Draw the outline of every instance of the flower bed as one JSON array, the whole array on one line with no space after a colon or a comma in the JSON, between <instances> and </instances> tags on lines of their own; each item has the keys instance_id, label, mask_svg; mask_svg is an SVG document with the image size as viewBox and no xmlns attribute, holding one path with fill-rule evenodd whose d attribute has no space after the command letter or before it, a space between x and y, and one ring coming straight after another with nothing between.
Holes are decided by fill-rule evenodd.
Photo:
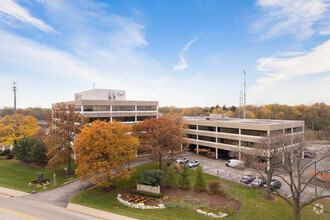
<instances>
[{"instance_id":1,"label":"flower bed","mask_svg":"<svg viewBox=\"0 0 330 220\"><path fill-rule=\"evenodd\" d=\"M120 202L126 206L134 208L145 209L165 209L165 206L163 204L159 204L154 206L147 206L141 201L145 201L144 200L140 200L140 202L138 203L126 201L125 200L121 198L121 194L118 194L117 198L119 202Z\"/></svg>"},{"instance_id":2,"label":"flower bed","mask_svg":"<svg viewBox=\"0 0 330 220\"><path fill-rule=\"evenodd\" d=\"M155 200L155 199L143 197L141 196L129 195L128 201L131 202L140 203L144 203L146 205L148 203L154 202Z\"/></svg>"},{"instance_id":3,"label":"flower bed","mask_svg":"<svg viewBox=\"0 0 330 220\"><path fill-rule=\"evenodd\" d=\"M43 180L38 182L37 180L34 180L30 182L29 186L35 186L33 187L38 186L43 186L51 183L53 181L50 179L45 179Z\"/></svg>"}]
</instances>

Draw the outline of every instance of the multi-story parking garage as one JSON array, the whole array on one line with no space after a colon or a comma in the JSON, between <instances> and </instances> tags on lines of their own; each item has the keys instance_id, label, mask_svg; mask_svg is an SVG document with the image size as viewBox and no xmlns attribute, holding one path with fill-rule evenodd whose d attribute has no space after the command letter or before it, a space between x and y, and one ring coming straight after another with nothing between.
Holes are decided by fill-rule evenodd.
<instances>
[{"instance_id":1,"label":"multi-story parking garage","mask_svg":"<svg viewBox=\"0 0 330 220\"><path fill-rule=\"evenodd\" d=\"M158 101L138 101L126 100L126 90L94 89L78 93L75 94L75 100L66 102L64 103L73 104L76 106L76 110L80 112L85 116L89 117L91 122L95 120L100 120L111 121L116 120L127 124L131 124L135 122L142 121L149 118L156 118L158 114Z\"/></svg>"},{"instance_id":2,"label":"multi-story parking garage","mask_svg":"<svg viewBox=\"0 0 330 220\"><path fill-rule=\"evenodd\" d=\"M239 158L241 157L241 153L258 154L261 156L260 152L255 149L256 144L264 142L266 138L276 134L292 135L292 136L304 134L304 121L282 120L252 119L229 118L225 115L210 114L209 116L203 117L186 117L184 118L187 125L187 129L185 129L186 137L190 149L195 150L198 155L199 149L210 149L215 151L216 160L220 157L228 157L229 152L238 152Z\"/></svg>"}]
</instances>

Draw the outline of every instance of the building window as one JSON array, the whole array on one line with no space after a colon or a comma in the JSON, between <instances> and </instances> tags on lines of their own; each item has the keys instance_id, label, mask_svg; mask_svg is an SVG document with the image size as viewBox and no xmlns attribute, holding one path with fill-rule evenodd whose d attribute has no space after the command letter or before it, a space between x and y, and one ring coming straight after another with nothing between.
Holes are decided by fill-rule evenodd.
<instances>
[{"instance_id":1,"label":"building window","mask_svg":"<svg viewBox=\"0 0 330 220\"><path fill-rule=\"evenodd\" d=\"M75 105L75 111L79 111L80 113L81 109L81 106L77 105Z\"/></svg>"},{"instance_id":2,"label":"building window","mask_svg":"<svg viewBox=\"0 0 330 220\"><path fill-rule=\"evenodd\" d=\"M156 116L138 116L137 119L137 121L144 121L146 119L156 118Z\"/></svg>"},{"instance_id":3,"label":"building window","mask_svg":"<svg viewBox=\"0 0 330 220\"><path fill-rule=\"evenodd\" d=\"M286 130L285 128L285 134L290 134L291 132L291 128L287 128Z\"/></svg>"},{"instance_id":4,"label":"building window","mask_svg":"<svg viewBox=\"0 0 330 220\"><path fill-rule=\"evenodd\" d=\"M270 131L270 136L278 136L283 134L283 130L273 130L275 131Z\"/></svg>"},{"instance_id":5,"label":"building window","mask_svg":"<svg viewBox=\"0 0 330 220\"><path fill-rule=\"evenodd\" d=\"M113 122L114 120L118 122L134 122L135 121L135 117L134 116L132 117L113 117L112 120L113 118Z\"/></svg>"},{"instance_id":6,"label":"building window","mask_svg":"<svg viewBox=\"0 0 330 220\"><path fill-rule=\"evenodd\" d=\"M239 134L239 129L235 128L228 128L222 127L218 127L218 132L228 133Z\"/></svg>"},{"instance_id":7,"label":"building window","mask_svg":"<svg viewBox=\"0 0 330 220\"><path fill-rule=\"evenodd\" d=\"M83 106L83 110L86 111L110 111L110 106L103 106L99 105L101 106Z\"/></svg>"},{"instance_id":8,"label":"building window","mask_svg":"<svg viewBox=\"0 0 330 220\"><path fill-rule=\"evenodd\" d=\"M198 130L209 131L215 132L216 130L216 128L215 127L207 126L203 126L199 125L198 128Z\"/></svg>"},{"instance_id":9,"label":"building window","mask_svg":"<svg viewBox=\"0 0 330 220\"><path fill-rule=\"evenodd\" d=\"M293 131L294 133L301 132L303 131L303 127L296 127L292 129L294 130Z\"/></svg>"},{"instance_id":10,"label":"building window","mask_svg":"<svg viewBox=\"0 0 330 220\"><path fill-rule=\"evenodd\" d=\"M198 136L198 140L200 140L212 142L216 142L216 138L215 137L203 136Z\"/></svg>"},{"instance_id":11,"label":"building window","mask_svg":"<svg viewBox=\"0 0 330 220\"><path fill-rule=\"evenodd\" d=\"M232 145L237 145L238 146L239 145L239 141L237 140L228 139L222 138L218 138L218 143L220 143Z\"/></svg>"},{"instance_id":12,"label":"building window","mask_svg":"<svg viewBox=\"0 0 330 220\"><path fill-rule=\"evenodd\" d=\"M198 129L197 128L197 126L195 125L188 125L188 128L194 130Z\"/></svg>"},{"instance_id":13,"label":"building window","mask_svg":"<svg viewBox=\"0 0 330 220\"><path fill-rule=\"evenodd\" d=\"M241 141L241 146L253 148L254 144L253 142L243 141Z\"/></svg>"},{"instance_id":14,"label":"building window","mask_svg":"<svg viewBox=\"0 0 330 220\"><path fill-rule=\"evenodd\" d=\"M246 135L257 136L263 136L261 137L267 136L267 131L253 130L246 129L242 129L241 132L242 135Z\"/></svg>"},{"instance_id":15,"label":"building window","mask_svg":"<svg viewBox=\"0 0 330 220\"><path fill-rule=\"evenodd\" d=\"M137 111L157 111L157 106L137 106Z\"/></svg>"},{"instance_id":16,"label":"building window","mask_svg":"<svg viewBox=\"0 0 330 220\"><path fill-rule=\"evenodd\" d=\"M189 134L187 134L187 138L193 139L197 139L197 135Z\"/></svg>"},{"instance_id":17,"label":"building window","mask_svg":"<svg viewBox=\"0 0 330 220\"><path fill-rule=\"evenodd\" d=\"M135 111L135 106L112 106L112 111Z\"/></svg>"},{"instance_id":18,"label":"building window","mask_svg":"<svg viewBox=\"0 0 330 220\"><path fill-rule=\"evenodd\" d=\"M109 122L110 120L110 118L108 117L92 117L94 118L90 118L90 122L96 121L97 120Z\"/></svg>"}]
</instances>

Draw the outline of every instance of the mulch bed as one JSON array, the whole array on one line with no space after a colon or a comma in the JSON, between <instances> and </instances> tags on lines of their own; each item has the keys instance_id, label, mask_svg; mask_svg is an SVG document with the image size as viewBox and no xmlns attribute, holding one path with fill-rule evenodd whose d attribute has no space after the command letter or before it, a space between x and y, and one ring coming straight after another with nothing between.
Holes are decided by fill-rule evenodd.
<instances>
[{"instance_id":1,"label":"mulch bed","mask_svg":"<svg viewBox=\"0 0 330 220\"><path fill-rule=\"evenodd\" d=\"M168 202L176 202L172 200L176 200L177 202L182 201L189 203L193 205L201 205L205 204L211 209L215 209L219 208L225 212L226 208L231 206L237 214L241 208L241 203L233 198L229 195L222 196L220 195L209 195L207 191L201 192L196 192L193 188L188 190L166 188L163 184L161 187L161 191L163 194L163 199L156 199L156 202L164 204ZM125 195L130 194L131 189L136 189L136 187L132 187L124 190L120 193L125 196Z\"/></svg>"},{"instance_id":2,"label":"mulch bed","mask_svg":"<svg viewBox=\"0 0 330 220\"><path fill-rule=\"evenodd\" d=\"M65 176L67 175L68 176L76 174L75 173L75 171L73 170L69 170L61 172L62 175Z\"/></svg>"},{"instance_id":3,"label":"mulch bed","mask_svg":"<svg viewBox=\"0 0 330 220\"><path fill-rule=\"evenodd\" d=\"M263 193L259 195L260 197L266 200L271 201L276 201L277 200L276 197L272 196L269 197L271 198L267 198L265 193Z\"/></svg>"},{"instance_id":4,"label":"mulch bed","mask_svg":"<svg viewBox=\"0 0 330 220\"><path fill-rule=\"evenodd\" d=\"M110 192L117 189L117 187L116 186L112 186L112 185L108 187L103 187L99 190L102 192Z\"/></svg>"}]
</instances>

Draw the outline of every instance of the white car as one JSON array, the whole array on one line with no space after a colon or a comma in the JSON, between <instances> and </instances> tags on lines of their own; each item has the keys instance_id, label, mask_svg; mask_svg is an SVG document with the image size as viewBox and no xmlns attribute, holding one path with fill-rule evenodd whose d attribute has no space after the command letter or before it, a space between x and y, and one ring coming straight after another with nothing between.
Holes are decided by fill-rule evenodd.
<instances>
[{"instance_id":1,"label":"white car","mask_svg":"<svg viewBox=\"0 0 330 220\"><path fill-rule=\"evenodd\" d=\"M193 168L201 164L200 163L198 160L192 160L194 161L190 161L188 165L190 167L188 168Z\"/></svg>"},{"instance_id":2,"label":"white car","mask_svg":"<svg viewBox=\"0 0 330 220\"><path fill-rule=\"evenodd\" d=\"M186 157L182 157L184 158L180 158L175 161L180 164L187 163L189 162L189 159Z\"/></svg>"}]
</instances>

